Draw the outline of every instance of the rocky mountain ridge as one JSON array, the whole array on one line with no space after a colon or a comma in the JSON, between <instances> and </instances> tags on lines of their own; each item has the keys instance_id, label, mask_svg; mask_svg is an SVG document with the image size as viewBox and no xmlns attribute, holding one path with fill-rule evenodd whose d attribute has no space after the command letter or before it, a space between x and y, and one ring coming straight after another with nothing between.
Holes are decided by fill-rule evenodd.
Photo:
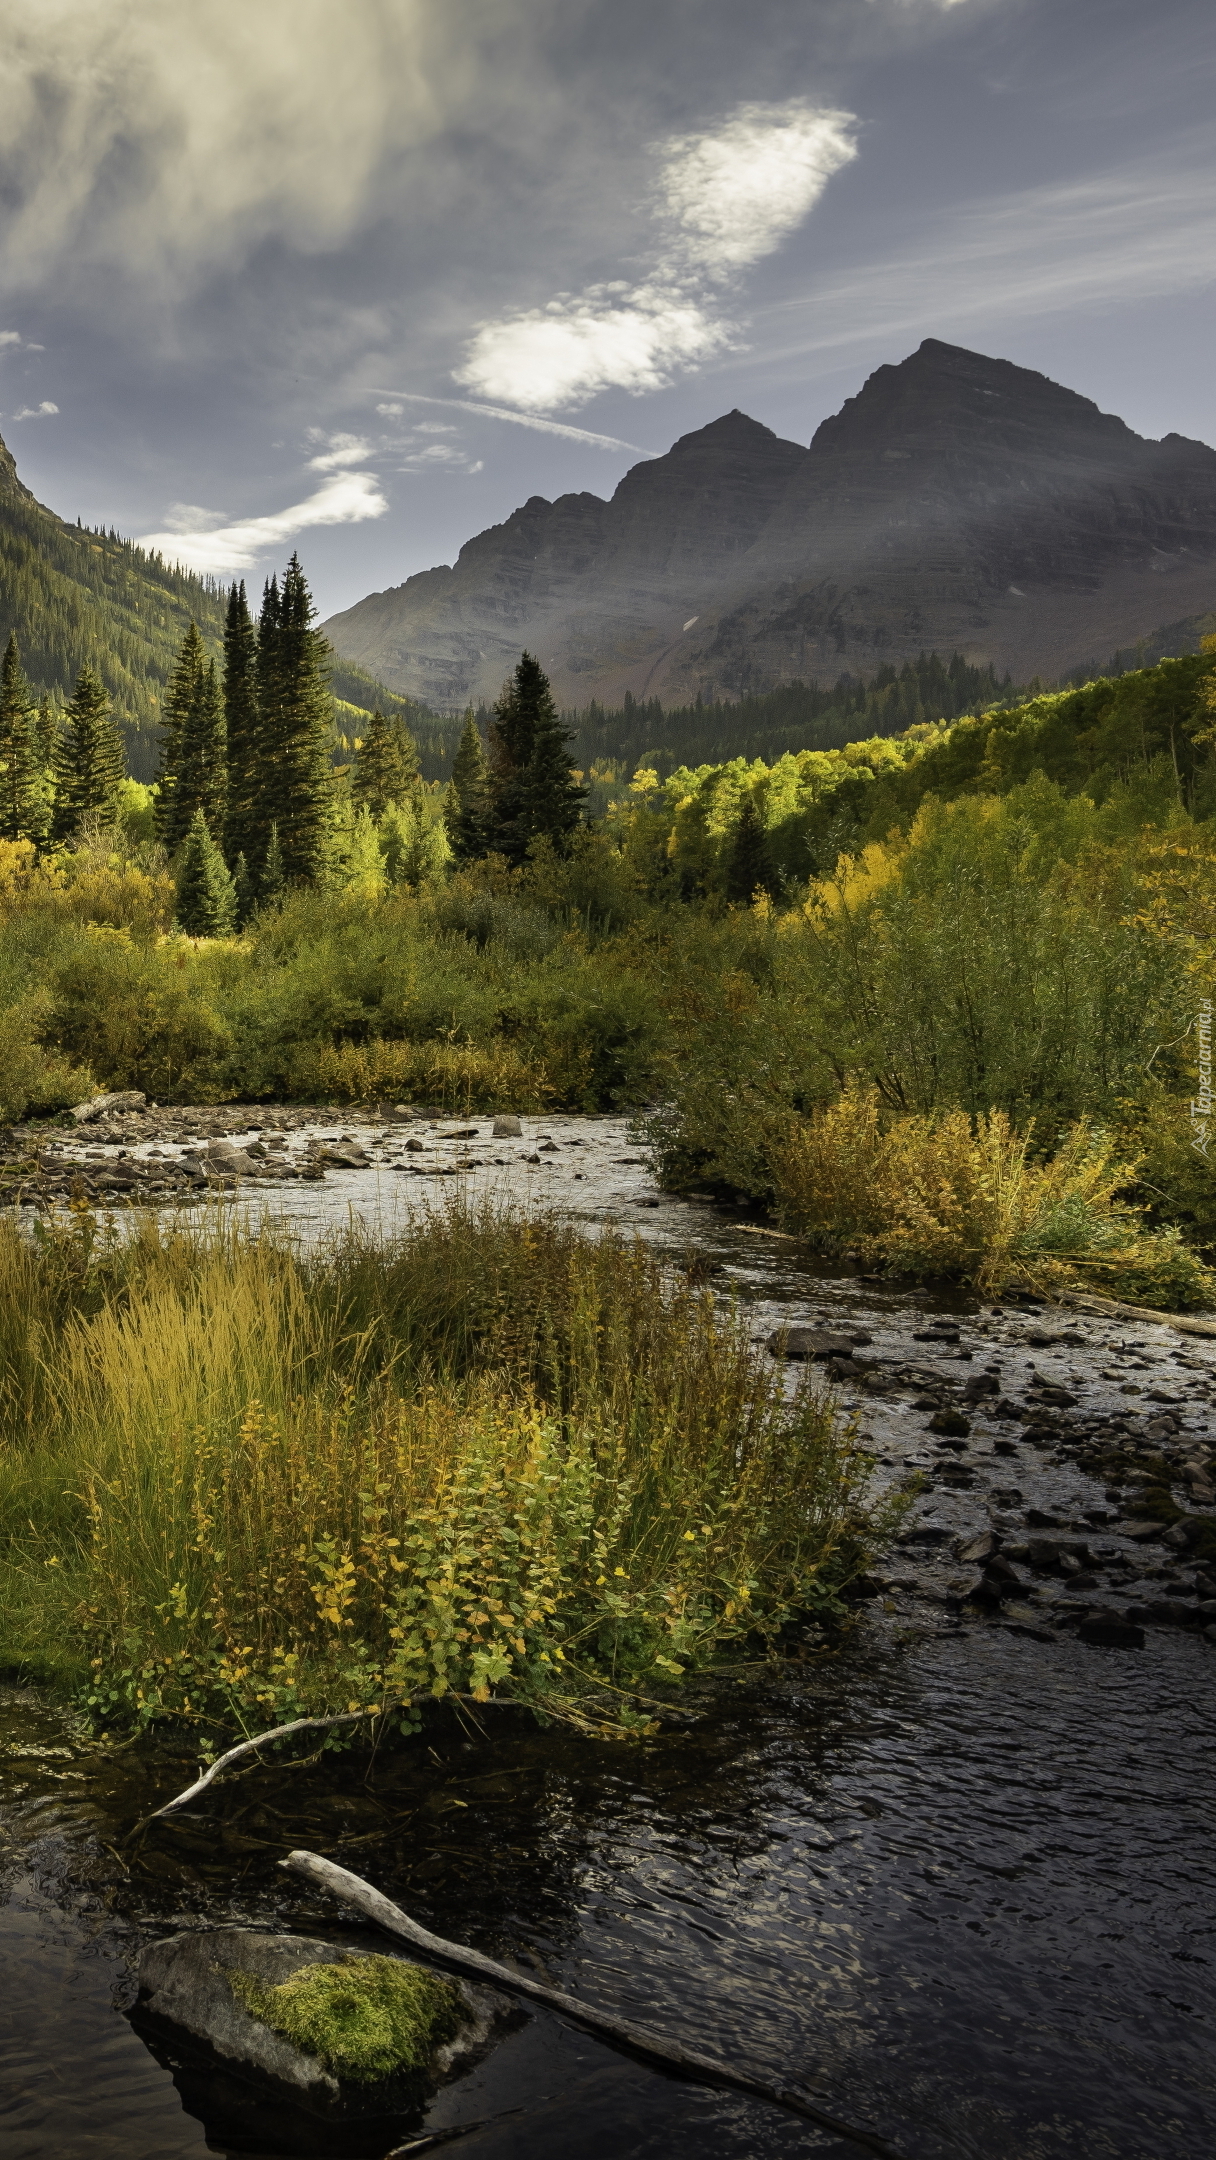
<instances>
[{"instance_id":1,"label":"rocky mountain ridge","mask_svg":"<svg viewBox=\"0 0 1216 2160\"><path fill-rule=\"evenodd\" d=\"M899 365L881 367L803 449L735 410L627 472L609 502L588 493L529 501L509 519L468 541L454 566L427 571L334 617L324 626L338 653L378 673L392 688L447 709L494 694L523 645L539 653L563 704L619 703L626 690L672 702L762 690L790 680L826 682L937 648L1014 675L1056 677L1078 662L1149 635L1163 620L1211 607L1216 588L1216 451L1177 435L1149 442L1089 400L1035 372L930 339Z\"/></svg>"}]
</instances>

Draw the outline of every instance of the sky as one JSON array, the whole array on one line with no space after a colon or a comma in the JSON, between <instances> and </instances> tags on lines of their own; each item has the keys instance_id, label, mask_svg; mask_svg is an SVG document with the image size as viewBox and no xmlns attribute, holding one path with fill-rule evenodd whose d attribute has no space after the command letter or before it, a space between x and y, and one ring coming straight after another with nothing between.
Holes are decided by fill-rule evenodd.
<instances>
[{"instance_id":1,"label":"sky","mask_svg":"<svg viewBox=\"0 0 1216 2160\"><path fill-rule=\"evenodd\" d=\"M63 516L119 529L202 571L259 585L298 546L323 616L440 562L533 495L612 491L628 467L735 406L803 444L878 365L903 359L928 334L1046 372L1154 438L1172 430L1215 444L1216 45L1205 0L735 0L217 0L0 0L0 429L28 486Z\"/></svg>"}]
</instances>

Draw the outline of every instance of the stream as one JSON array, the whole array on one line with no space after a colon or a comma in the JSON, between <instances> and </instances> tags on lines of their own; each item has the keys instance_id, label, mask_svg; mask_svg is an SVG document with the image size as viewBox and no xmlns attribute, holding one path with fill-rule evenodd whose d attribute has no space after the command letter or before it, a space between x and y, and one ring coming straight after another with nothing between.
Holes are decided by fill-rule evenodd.
<instances>
[{"instance_id":1,"label":"stream","mask_svg":"<svg viewBox=\"0 0 1216 2160\"><path fill-rule=\"evenodd\" d=\"M1212 1475L1216 1341L1159 1325L893 1286L811 1260L752 1210L660 1195L624 1119L548 1116L497 1142L485 1117L396 1126L350 1112L200 1117L196 1127L324 1172L234 1185L203 1203L276 1220L307 1242L353 1218L386 1232L454 1190L558 1209L591 1230L609 1221L709 1270L716 1295L738 1303L758 1344L789 1325L849 1332L858 1346L826 1367L844 1413L856 1417L886 1481L920 1469L925 1485L841 1647L691 1689L700 1719L635 1746L586 1742L501 1711L484 1731L439 1711L411 1746L236 1776L131 1847L126 1831L194 1774L180 1747L99 1743L31 1688L0 1687L0 2147L5 2160L185 2160L185 2155L302 2153L273 2122L256 2135L230 2098L142 2039L127 2019L142 1945L181 1928L266 1924L382 1948L381 1940L275 1863L292 1846L306 1846L359 1871L426 1925L709 2054L747 2063L883 2136L909 2160L1196 2160L1216 2145L1216 1586L1083 1459L1102 1435L1167 1456L1185 1504L1203 1506ZM781 2160L795 2154L854 2160L859 2148L757 2101L659 2075L538 2011L391 2144L474 2123L451 2149L474 2160ZM69 1137L63 1155L96 1164L185 1158L200 1144L185 1112ZM998 1602L981 1594L965 1542L989 1530L1017 1576ZM1122 1615L1142 1647L1110 1647L1080 1632L1090 1614Z\"/></svg>"}]
</instances>

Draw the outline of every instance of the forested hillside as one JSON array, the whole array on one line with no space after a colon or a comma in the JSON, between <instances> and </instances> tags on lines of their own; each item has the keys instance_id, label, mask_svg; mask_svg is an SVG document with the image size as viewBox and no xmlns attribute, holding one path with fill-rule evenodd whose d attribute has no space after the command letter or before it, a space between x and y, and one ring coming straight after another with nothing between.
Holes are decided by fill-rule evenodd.
<instances>
[{"instance_id":1,"label":"forested hillside","mask_svg":"<svg viewBox=\"0 0 1216 2160\"><path fill-rule=\"evenodd\" d=\"M19 478L11 451L0 441L0 650L15 631L26 676L36 698L66 704L83 663L96 667L123 735L130 776L147 783L156 771L164 689L191 621L196 623L210 655L219 658L227 588L170 565L114 532L70 525L37 501ZM362 668L336 660L331 679L338 733L354 738L375 706L421 721L427 752L431 747L427 708L390 692ZM429 760L442 768L443 755Z\"/></svg>"}]
</instances>

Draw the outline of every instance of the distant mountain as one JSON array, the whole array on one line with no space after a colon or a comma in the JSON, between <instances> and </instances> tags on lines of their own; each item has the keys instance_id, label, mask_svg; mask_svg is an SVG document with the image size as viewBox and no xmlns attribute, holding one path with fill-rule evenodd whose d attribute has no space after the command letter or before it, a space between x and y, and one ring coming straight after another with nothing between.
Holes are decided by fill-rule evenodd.
<instances>
[{"instance_id":1,"label":"distant mountain","mask_svg":"<svg viewBox=\"0 0 1216 2160\"><path fill-rule=\"evenodd\" d=\"M933 648L1021 680L1060 677L1089 655L1135 645L1163 622L1208 610L1216 597L1216 451L1175 434L1147 442L1090 401L1034 372L930 339L900 365L881 367L803 449L735 410L628 472L609 502L588 493L530 502L462 548L456 564L422 573L335 616L324 626L339 654L372 670L394 689L447 710L494 694L524 645L540 655L563 705L620 704L625 693L677 703L754 694L797 679L820 684L912 659Z\"/></svg>"}]
</instances>

